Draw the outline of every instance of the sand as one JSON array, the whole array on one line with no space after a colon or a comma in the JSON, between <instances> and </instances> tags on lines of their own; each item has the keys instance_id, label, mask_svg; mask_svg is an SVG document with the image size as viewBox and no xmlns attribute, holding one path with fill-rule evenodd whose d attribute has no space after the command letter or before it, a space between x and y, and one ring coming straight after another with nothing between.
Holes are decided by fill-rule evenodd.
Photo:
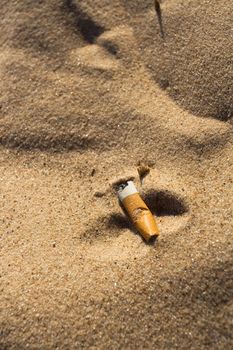
<instances>
[{"instance_id":1,"label":"sand","mask_svg":"<svg viewBox=\"0 0 233 350\"><path fill-rule=\"evenodd\" d=\"M68 0L32 1L2 0L0 18L0 168L0 260L0 349L233 349L233 284L232 243L233 149L232 124L233 96L232 5L227 0L165 0L161 3L164 38L154 9L154 1L109 0ZM133 178L146 202L157 217L161 233L155 245L147 245L135 231L119 206L113 183L122 179ZM138 164L144 164L151 169L141 187L137 170Z\"/></svg>"}]
</instances>

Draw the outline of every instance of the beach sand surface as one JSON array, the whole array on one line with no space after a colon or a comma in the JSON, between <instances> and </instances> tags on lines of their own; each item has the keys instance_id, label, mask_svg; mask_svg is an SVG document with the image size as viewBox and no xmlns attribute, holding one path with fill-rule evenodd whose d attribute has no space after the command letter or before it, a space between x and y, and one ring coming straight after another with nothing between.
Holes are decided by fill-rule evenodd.
<instances>
[{"instance_id":1,"label":"beach sand surface","mask_svg":"<svg viewBox=\"0 0 233 350\"><path fill-rule=\"evenodd\" d=\"M0 16L0 287L0 349L200 349L230 350L233 346L233 265L232 261L233 193L233 148L232 125L233 97L232 2L224 0L162 0L160 22L152 0L91 0L2 0ZM154 244L146 244L136 232L119 205L114 184L122 180L133 179L145 201L157 219L161 235ZM148 167L150 171L141 185L137 170L139 165Z\"/></svg>"}]
</instances>

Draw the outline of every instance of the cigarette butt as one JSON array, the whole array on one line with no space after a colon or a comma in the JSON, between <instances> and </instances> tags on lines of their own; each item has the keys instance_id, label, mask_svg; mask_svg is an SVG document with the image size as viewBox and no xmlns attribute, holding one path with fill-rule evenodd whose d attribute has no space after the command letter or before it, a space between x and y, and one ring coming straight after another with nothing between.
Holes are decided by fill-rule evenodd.
<instances>
[{"instance_id":1,"label":"cigarette butt","mask_svg":"<svg viewBox=\"0 0 233 350\"><path fill-rule=\"evenodd\" d=\"M119 198L122 204L129 216L131 220L135 227L142 236L147 242L159 235L159 230L155 218L141 197L136 188L132 180L127 182L119 186L118 193Z\"/></svg>"}]
</instances>

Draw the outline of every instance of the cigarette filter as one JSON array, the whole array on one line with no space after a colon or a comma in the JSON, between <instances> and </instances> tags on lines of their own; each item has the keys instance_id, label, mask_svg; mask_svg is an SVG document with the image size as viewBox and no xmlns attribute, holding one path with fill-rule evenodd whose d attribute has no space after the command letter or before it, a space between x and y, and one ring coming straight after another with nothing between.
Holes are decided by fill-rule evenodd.
<instances>
[{"instance_id":1,"label":"cigarette filter","mask_svg":"<svg viewBox=\"0 0 233 350\"><path fill-rule=\"evenodd\" d=\"M136 228L142 236L147 242L153 238L158 236L159 234L158 226L157 226L155 218L145 203L142 199L135 186L132 180L119 186L118 193L119 198L122 204L129 216L132 222Z\"/></svg>"}]
</instances>

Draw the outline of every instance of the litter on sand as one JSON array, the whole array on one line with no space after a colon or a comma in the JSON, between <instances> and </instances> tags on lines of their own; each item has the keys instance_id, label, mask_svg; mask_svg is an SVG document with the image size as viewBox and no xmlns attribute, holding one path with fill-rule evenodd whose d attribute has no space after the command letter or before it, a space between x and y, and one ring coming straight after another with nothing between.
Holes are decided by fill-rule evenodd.
<instances>
[{"instance_id":1,"label":"litter on sand","mask_svg":"<svg viewBox=\"0 0 233 350\"><path fill-rule=\"evenodd\" d=\"M134 226L144 239L148 242L155 238L159 235L159 230L155 218L141 197L134 184L133 181L128 181L119 185L118 190L118 196L121 203L131 220Z\"/></svg>"}]
</instances>

